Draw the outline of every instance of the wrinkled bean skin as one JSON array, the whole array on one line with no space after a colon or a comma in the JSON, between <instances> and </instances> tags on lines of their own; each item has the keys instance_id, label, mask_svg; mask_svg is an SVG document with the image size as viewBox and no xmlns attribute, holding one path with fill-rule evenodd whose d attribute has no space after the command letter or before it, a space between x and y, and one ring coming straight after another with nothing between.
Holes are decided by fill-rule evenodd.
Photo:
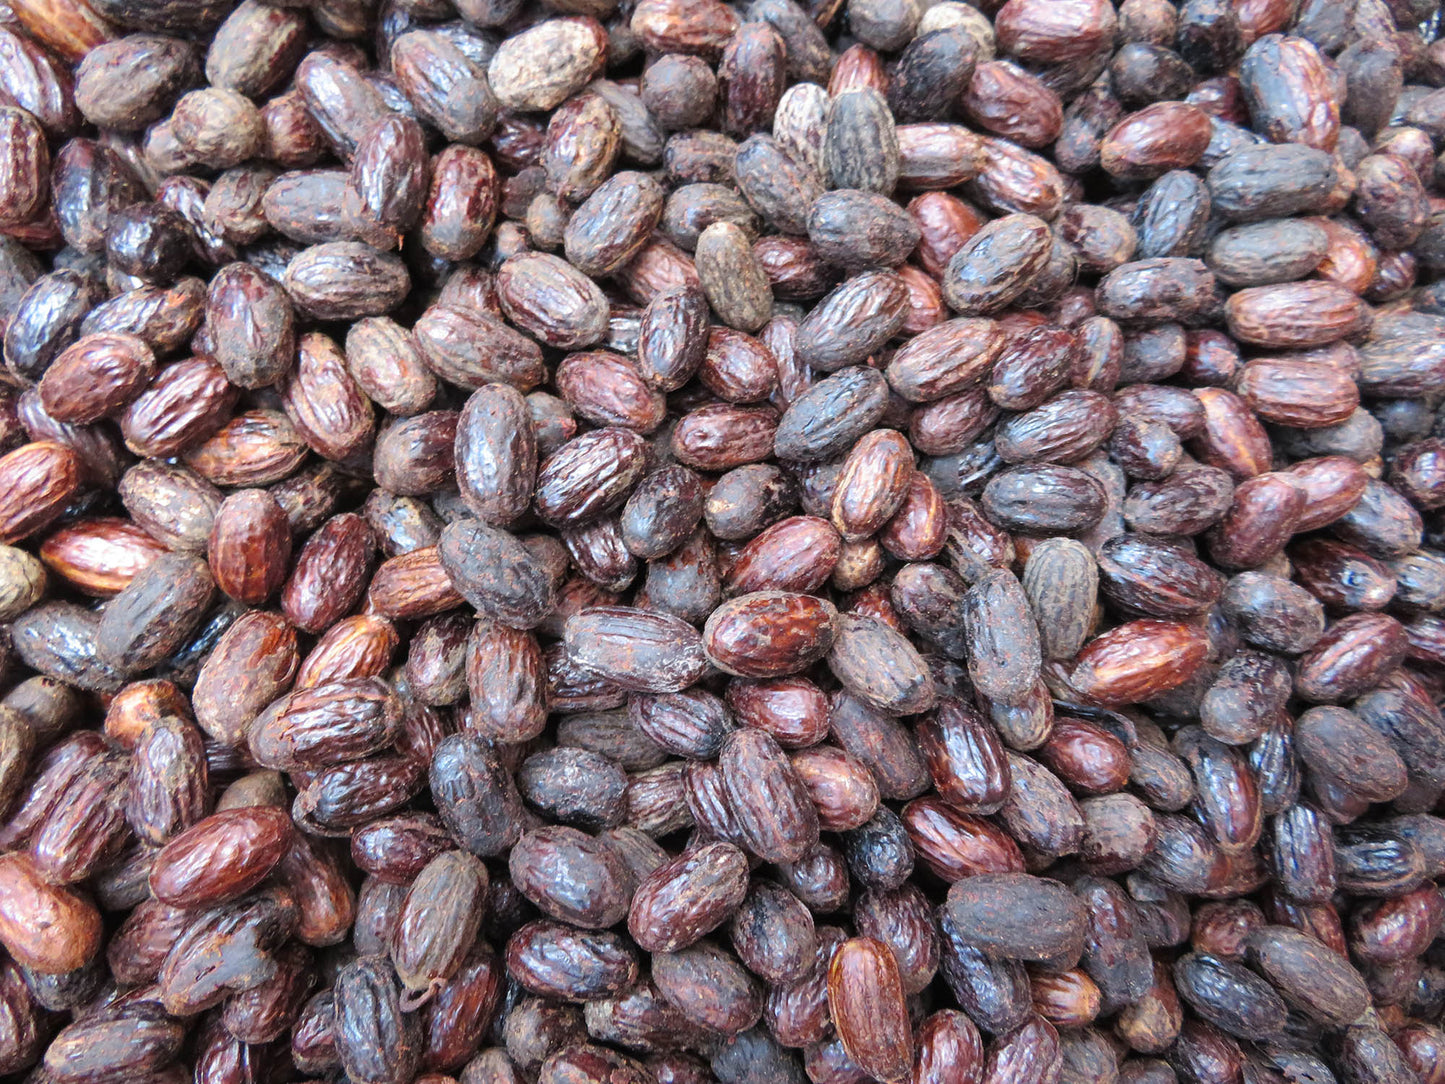
<instances>
[{"instance_id":1,"label":"wrinkled bean skin","mask_svg":"<svg viewBox=\"0 0 1445 1084\"><path fill-rule=\"evenodd\" d=\"M256 886L280 863L292 841L292 828L284 811L270 808L223 810L170 840L157 856L150 875L151 892L161 901L179 907L211 906L243 895Z\"/></svg>"},{"instance_id":2,"label":"wrinkled bean skin","mask_svg":"<svg viewBox=\"0 0 1445 1084\"><path fill-rule=\"evenodd\" d=\"M880 1080L903 1080L909 1071L911 1035L895 960L887 947L872 938L858 938L843 942L829 964L828 993L830 1009L840 1038L848 1055L863 1069Z\"/></svg>"}]
</instances>

